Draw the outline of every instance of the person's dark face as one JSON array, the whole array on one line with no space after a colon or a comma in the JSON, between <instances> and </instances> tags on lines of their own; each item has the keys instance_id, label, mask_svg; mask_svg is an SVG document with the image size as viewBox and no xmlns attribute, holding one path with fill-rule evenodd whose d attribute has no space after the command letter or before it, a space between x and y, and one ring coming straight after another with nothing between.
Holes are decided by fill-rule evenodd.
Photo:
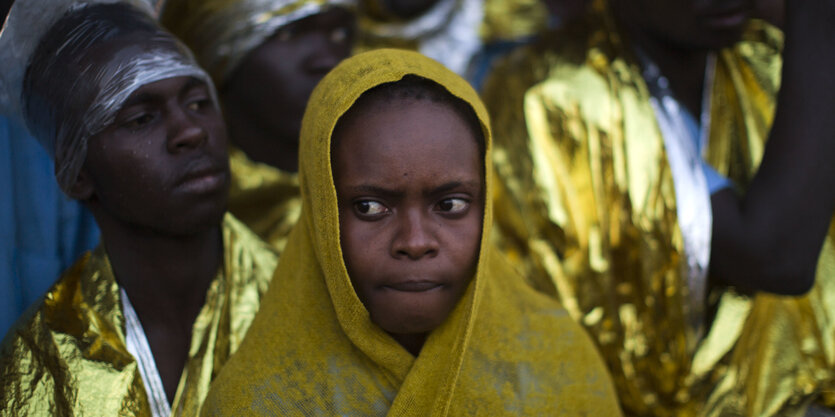
<instances>
[{"instance_id":1,"label":"person's dark face","mask_svg":"<svg viewBox=\"0 0 835 417\"><path fill-rule=\"evenodd\" d=\"M271 132L274 137L297 141L306 104L315 86L329 71L350 54L354 38L355 16L344 8L334 8L289 24L279 29L273 36L247 55L225 85L224 97L234 96L234 104L251 115L260 128Z\"/></svg>"},{"instance_id":2,"label":"person's dark face","mask_svg":"<svg viewBox=\"0 0 835 417\"><path fill-rule=\"evenodd\" d=\"M339 130L334 155L334 178L339 209L340 237L344 260L356 293L369 312L372 320L384 330L394 335L424 334L438 327L446 318L462 296L475 273L481 236L483 213L483 164L475 137L465 121L447 106L426 101L403 100L393 103L385 103L363 113Z\"/></svg>"},{"instance_id":3,"label":"person's dark face","mask_svg":"<svg viewBox=\"0 0 835 417\"><path fill-rule=\"evenodd\" d=\"M82 174L90 184L91 192L87 199L90 203L122 223L164 234L176 235L192 233L219 224L226 209L229 180L229 172L225 126L205 82L189 77L175 77L147 84L136 90L123 105L112 124L89 140L87 156Z\"/></svg>"},{"instance_id":4,"label":"person's dark face","mask_svg":"<svg viewBox=\"0 0 835 417\"><path fill-rule=\"evenodd\" d=\"M679 47L702 49L715 49L731 45L739 39L744 26L754 9L754 0L618 0L623 18L634 19L633 23L658 39Z\"/></svg>"}]
</instances>

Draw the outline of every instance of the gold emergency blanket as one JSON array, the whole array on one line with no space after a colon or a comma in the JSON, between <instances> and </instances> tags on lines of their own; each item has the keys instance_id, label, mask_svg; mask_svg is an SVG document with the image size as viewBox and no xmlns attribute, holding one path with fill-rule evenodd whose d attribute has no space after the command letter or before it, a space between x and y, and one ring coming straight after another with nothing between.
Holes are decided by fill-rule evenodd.
<instances>
[{"instance_id":1,"label":"gold emergency blanket","mask_svg":"<svg viewBox=\"0 0 835 417\"><path fill-rule=\"evenodd\" d=\"M298 220L301 209L301 199L298 178L298 174L284 171L269 165L250 160L243 151L234 147L229 147L231 179L229 202L229 211L280 253L286 245L288 235Z\"/></svg>"},{"instance_id":2,"label":"gold emergency blanket","mask_svg":"<svg viewBox=\"0 0 835 417\"><path fill-rule=\"evenodd\" d=\"M218 88L222 89L224 83L245 57L252 51L273 35L278 28L292 22L320 12L324 9L333 5L353 6L353 0L166 0L160 16L160 22L192 50L201 66L210 74Z\"/></svg>"},{"instance_id":3,"label":"gold emergency blanket","mask_svg":"<svg viewBox=\"0 0 835 417\"><path fill-rule=\"evenodd\" d=\"M835 352L834 284L835 258L831 233L821 257L816 286L807 297L797 298L760 295L753 300L716 289L711 301L721 298L713 324L704 338L687 322L690 312L681 233L678 227L674 183L648 91L636 61L616 30L600 1L586 19L558 34L547 34L542 43L513 54L499 67L486 87L485 101L492 114L496 139L495 166L500 181L496 195L497 242L540 290L557 294L567 309L594 336L612 373L625 413L639 416L740 415L752 416L800 413L814 393L827 388L831 397ZM782 33L760 22L752 22L741 43L719 53L712 93L708 162L744 190L759 164L774 112L781 65Z\"/></svg>"},{"instance_id":4,"label":"gold emergency blanket","mask_svg":"<svg viewBox=\"0 0 835 417\"><path fill-rule=\"evenodd\" d=\"M243 345L217 378L203 408L202 415L332 415L357 416L576 415L619 416L613 388L602 362L585 333L555 301L528 288L488 240L482 239L476 276L448 319L430 335L417 359L374 323L352 287L340 249L338 207L330 160L331 137L335 124L365 90L413 74L433 80L472 105L481 121L486 140L487 196L490 197L490 139L487 114L473 89L464 81L434 61L410 51L379 50L352 57L335 68L314 91L303 122L300 161L303 207L300 221L291 234L272 285ZM484 217L484 232L490 231L492 209L488 197Z\"/></svg>"},{"instance_id":5,"label":"gold emergency blanket","mask_svg":"<svg viewBox=\"0 0 835 417\"><path fill-rule=\"evenodd\" d=\"M100 246L83 257L61 277L40 302L27 312L5 338L0 359L0 416L89 416L151 416L149 404L136 361L126 348L124 318L118 285L104 249ZM223 222L224 266L210 285L204 305L194 323L188 361L182 374L172 406L172 416L196 416L212 381L232 353L237 350L259 306L261 296L267 289L277 262L275 252L228 214Z\"/></svg>"}]
</instances>

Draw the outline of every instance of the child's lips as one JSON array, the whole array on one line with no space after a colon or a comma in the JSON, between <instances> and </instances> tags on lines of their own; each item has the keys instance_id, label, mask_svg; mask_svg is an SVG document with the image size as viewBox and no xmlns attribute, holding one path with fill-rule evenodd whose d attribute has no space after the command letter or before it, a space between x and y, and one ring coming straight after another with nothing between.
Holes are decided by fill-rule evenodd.
<instances>
[{"instance_id":1,"label":"child's lips","mask_svg":"<svg viewBox=\"0 0 835 417\"><path fill-rule=\"evenodd\" d=\"M434 289L439 288L443 286L443 284L437 282L429 281L407 281L405 282L395 283L383 285L383 288L389 289L402 292L423 292L430 291Z\"/></svg>"}]
</instances>

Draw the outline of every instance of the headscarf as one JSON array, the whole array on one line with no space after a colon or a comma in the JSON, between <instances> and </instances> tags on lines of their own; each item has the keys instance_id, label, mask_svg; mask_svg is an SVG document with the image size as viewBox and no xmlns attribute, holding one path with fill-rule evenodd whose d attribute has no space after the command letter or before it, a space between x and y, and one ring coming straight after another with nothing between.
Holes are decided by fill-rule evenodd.
<instances>
[{"instance_id":1,"label":"headscarf","mask_svg":"<svg viewBox=\"0 0 835 417\"><path fill-rule=\"evenodd\" d=\"M126 1L117 6L111 1L57 1L33 0L15 2L0 38L0 60L2 67L0 97L6 109L20 115L35 138L40 142L55 161L55 175L60 187L67 193L74 183L85 161L89 139L110 125L128 97L141 86L172 77L189 76L201 79L212 87L208 75L197 66L187 48L156 24L149 2L141 0ZM108 42L113 42L142 33L142 40L124 48L111 48L104 57L94 62L88 51ZM101 7L110 4L120 9Z\"/></svg>"},{"instance_id":2,"label":"headscarf","mask_svg":"<svg viewBox=\"0 0 835 417\"><path fill-rule=\"evenodd\" d=\"M485 139L485 203L482 236L489 236L492 219L491 141L488 114L474 90L462 79L433 60L414 52L382 49L361 54L347 60L332 70L314 90L302 123L300 169L303 207L300 221L291 234L274 279L243 345L218 376L203 408L203 415L380 415L400 416L522 415L620 415L609 376L587 336L558 303L529 289L485 238L480 243L476 275L446 321L431 333L416 358L373 322L351 284L340 246L337 198L331 166L331 138L336 123L365 91L382 84L397 81L410 74L432 80L470 105L479 119Z\"/></svg>"},{"instance_id":3,"label":"headscarf","mask_svg":"<svg viewBox=\"0 0 835 417\"><path fill-rule=\"evenodd\" d=\"M222 86L246 56L274 34L282 26L318 13L334 5L350 7L355 0L169 0L165 3L160 19L161 23L192 49L201 65L206 69L220 87Z\"/></svg>"}]
</instances>

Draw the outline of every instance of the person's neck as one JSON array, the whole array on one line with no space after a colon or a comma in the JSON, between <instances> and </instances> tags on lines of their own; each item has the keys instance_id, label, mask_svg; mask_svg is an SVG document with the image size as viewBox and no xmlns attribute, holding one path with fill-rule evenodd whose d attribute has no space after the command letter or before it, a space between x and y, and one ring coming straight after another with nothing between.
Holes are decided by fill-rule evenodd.
<instances>
[{"instance_id":1,"label":"person's neck","mask_svg":"<svg viewBox=\"0 0 835 417\"><path fill-rule=\"evenodd\" d=\"M126 292L144 327L160 326L179 329L185 337L190 338L192 325L203 305L208 287L223 264L223 239L220 225L209 227L205 230L188 236L168 236L115 222L99 221L103 243L117 281Z\"/></svg>"},{"instance_id":2,"label":"person's neck","mask_svg":"<svg viewBox=\"0 0 835 417\"><path fill-rule=\"evenodd\" d=\"M248 113L237 110L239 106L232 106L227 109L226 115L230 138L232 143L243 151L251 160L267 164L287 172L298 172L298 141L296 137L283 137L258 124Z\"/></svg>"},{"instance_id":3,"label":"person's neck","mask_svg":"<svg viewBox=\"0 0 835 417\"><path fill-rule=\"evenodd\" d=\"M220 222L185 236L170 236L126 224L97 210L92 210L101 230L102 240L117 281L127 294L141 324L149 345L169 402L174 400L179 381L188 358L195 321L203 307L209 286L223 265L223 240Z\"/></svg>"},{"instance_id":4,"label":"person's neck","mask_svg":"<svg viewBox=\"0 0 835 417\"><path fill-rule=\"evenodd\" d=\"M428 333L409 334L398 334L390 333L391 336L405 349L414 356L417 357L420 353L425 342L428 336Z\"/></svg>"},{"instance_id":5,"label":"person's neck","mask_svg":"<svg viewBox=\"0 0 835 417\"><path fill-rule=\"evenodd\" d=\"M669 86L675 98L693 114L697 117L701 114L705 73L707 62L708 50L682 47L669 42L644 30L633 23L636 20L628 16L628 12L616 7L615 12L616 20L626 35L634 50L639 49L657 66L661 73L669 82ZM616 4L623 4L623 2L612 2Z\"/></svg>"}]
</instances>

